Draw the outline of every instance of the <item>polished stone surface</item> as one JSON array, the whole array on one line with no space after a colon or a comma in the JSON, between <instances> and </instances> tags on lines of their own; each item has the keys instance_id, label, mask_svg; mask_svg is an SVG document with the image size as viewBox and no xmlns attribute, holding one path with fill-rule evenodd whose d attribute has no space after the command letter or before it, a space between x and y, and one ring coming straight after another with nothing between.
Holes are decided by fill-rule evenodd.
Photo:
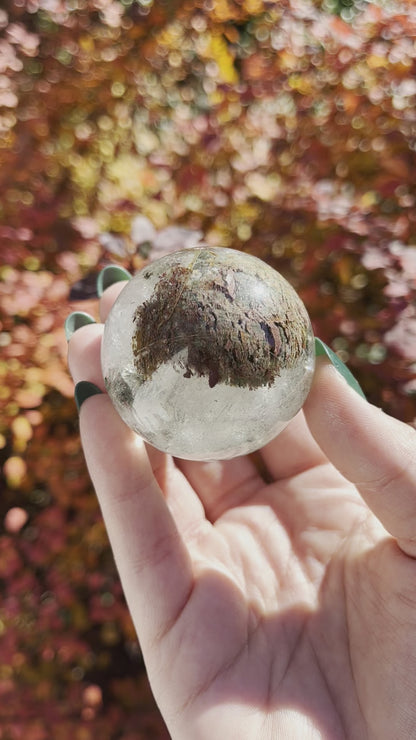
<instances>
[{"instance_id":1,"label":"polished stone surface","mask_svg":"<svg viewBox=\"0 0 416 740\"><path fill-rule=\"evenodd\" d=\"M203 247L175 252L147 266L128 283L113 306L105 326L102 350L102 367L108 393L124 421L150 444L177 457L196 460L226 459L253 451L264 445L281 431L302 406L310 387L314 366L313 334L306 309L294 290L281 275L259 259L236 250Z\"/></svg>"}]
</instances>

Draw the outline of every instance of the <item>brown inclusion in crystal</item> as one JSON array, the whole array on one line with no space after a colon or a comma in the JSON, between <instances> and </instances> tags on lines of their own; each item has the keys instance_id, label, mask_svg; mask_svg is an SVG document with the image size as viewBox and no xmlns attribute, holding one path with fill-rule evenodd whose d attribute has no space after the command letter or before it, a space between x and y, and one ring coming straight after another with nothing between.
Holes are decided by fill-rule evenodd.
<instances>
[{"instance_id":1,"label":"brown inclusion in crystal","mask_svg":"<svg viewBox=\"0 0 416 740\"><path fill-rule=\"evenodd\" d=\"M133 316L134 326L132 345L135 367L140 382L146 382L161 365L173 361L182 369L184 378L206 375L210 388L219 383L252 389L272 385L283 368L291 368L306 351L308 338L309 322L306 312L290 285L266 265L257 260L249 283L233 258L216 261L215 251L206 248L196 250L196 257L188 267L173 265L160 275L151 297L137 308ZM255 292L248 289L255 281L266 283L265 300L261 302ZM151 269L143 277L151 277Z\"/></svg>"}]
</instances>

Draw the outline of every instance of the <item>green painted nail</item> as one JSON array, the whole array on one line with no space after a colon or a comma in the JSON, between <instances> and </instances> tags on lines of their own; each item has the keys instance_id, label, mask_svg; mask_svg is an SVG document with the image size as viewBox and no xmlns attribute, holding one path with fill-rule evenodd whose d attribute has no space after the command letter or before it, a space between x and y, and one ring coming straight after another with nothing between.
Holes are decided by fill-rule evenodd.
<instances>
[{"instance_id":1,"label":"green painted nail","mask_svg":"<svg viewBox=\"0 0 416 740\"><path fill-rule=\"evenodd\" d=\"M316 357L322 356L326 356L337 370L347 382L351 388L352 388L365 399L365 396L359 384L349 369L340 359L332 349L326 345L323 341L316 337L315 338L315 353Z\"/></svg>"},{"instance_id":2,"label":"green painted nail","mask_svg":"<svg viewBox=\"0 0 416 740\"><path fill-rule=\"evenodd\" d=\"M77 311L71 313L67 318L64 325L66 338L68 342L75 332L75 331L83 326L90 324L96 323L93 317L85 312Z\"/></svg>"},{"instance_id":3,"label":"green painted nail","mask_svg":"<svg viewBox=\"0 0 416 740\"><path fill-rule=\"evenodd\" d=\"M97 291L98 297L101 297L106 288L117 282L131 279L131 275L125 268L115 265L108 265L97 275Z\"/></svg>"},{"instance_id":4,"label":"green painted nail","mask_svg":"<svg viewBox=\"0 0 416 740\"><path fill-rule=\"evenodd\" d=\"M81 407L85 400L94 395L102 394L103 392L100 388L91 382L87 381L81 381L76 384L74 394L75 400L77 407L79 413Z\"/></svg>"}]
</instances>

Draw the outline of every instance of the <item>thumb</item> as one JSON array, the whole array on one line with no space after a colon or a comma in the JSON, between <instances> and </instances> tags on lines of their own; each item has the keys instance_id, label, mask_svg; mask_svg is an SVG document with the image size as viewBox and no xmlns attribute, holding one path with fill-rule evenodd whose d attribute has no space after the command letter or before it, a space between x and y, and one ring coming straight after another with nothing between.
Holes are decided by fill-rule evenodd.
<instances>
[{"instance_id":1,"label":"thumb","mask_svg":"<svg viewBox=\"0 0 416 740\"><path fill-rule=\"evenodd\" d=\"M313 385L304 407L305 416L311 432L325 454L342 475L355 485L371 510L390 534L396 538L401 549L409 555L416 557L416 431L409 426L389 416L368 402L347 384L338 370L325 358L318 358Z\"/></svg>"}]
</instances>

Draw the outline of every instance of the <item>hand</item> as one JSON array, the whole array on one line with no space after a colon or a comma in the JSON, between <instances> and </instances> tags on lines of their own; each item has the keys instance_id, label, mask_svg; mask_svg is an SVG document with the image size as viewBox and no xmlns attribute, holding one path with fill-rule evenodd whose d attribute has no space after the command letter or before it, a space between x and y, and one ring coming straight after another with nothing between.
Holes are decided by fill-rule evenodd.
<instances>
[{"instance_id":1,"label":"hand","mask_svg":"<svg viewBox=\"0 0 416 740\"><path fill-rule=\"evenodd\" d=\"M173 740L248 740L324 738L330 740L408 740L416 736L416 431L367 403L350 387L329 362L319 358L313 386L304 408L280 436L260 451L269 482L265 481L251 457L211 463L176 461L145 444L122 423L105 392L86 399L80 411L80 429L88 467L99 499L127 600L135 624L154 694ZM104 391L99 352L103 325L89 324L74 332L69 343L69 365L75 381L91 381ZM104 292L100 306L102 321L124 283L114 284Z\"/></svg>"}]
</instances>

